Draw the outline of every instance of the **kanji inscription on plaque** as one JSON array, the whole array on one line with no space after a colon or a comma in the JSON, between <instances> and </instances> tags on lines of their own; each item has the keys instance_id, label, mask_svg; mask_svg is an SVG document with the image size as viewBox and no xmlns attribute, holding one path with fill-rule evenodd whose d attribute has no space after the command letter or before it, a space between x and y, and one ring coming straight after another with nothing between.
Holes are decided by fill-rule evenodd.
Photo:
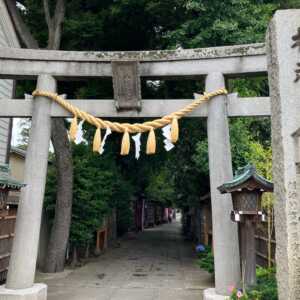
<instances>
[{"instance_id":1,"label":"kanji inscription on plaque","mask_svg":"<svg viewBox=\"0 0 300 300\"><path fill-rule=\"evenodd\" d=\"M116 101L116 106L118 110L141 110L141 89L139 71L139 62L135 61L112 61L113 84L114 92L114 97Z\"/></svg>"}]
</instances>

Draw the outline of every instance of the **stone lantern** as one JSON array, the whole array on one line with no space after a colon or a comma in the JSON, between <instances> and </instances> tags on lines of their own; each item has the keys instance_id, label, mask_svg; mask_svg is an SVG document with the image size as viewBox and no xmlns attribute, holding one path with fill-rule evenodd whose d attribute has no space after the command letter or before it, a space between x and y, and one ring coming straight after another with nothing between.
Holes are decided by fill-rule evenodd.
<instances>
[{"instance_id":1,"label":"stone lantern","mask_svg":"<svg viewBox=\"0 0 300 300\"><path fill-rule=\"evenodd\" d=\"M0 216L7 215L8 213L9 207L7 204L8 197L9 191L18 191L24 186L26 186L24 184L14 179L10 176L10 170L8 165L4 164L0 164Z\"/></svg>"},{"instance_id":2,"label":"stone lantern","mask_svg":"<svg viewBox=\"0 0 300 300\"><path fill-rule=\"evenodd\" d=\"M255 167L251 165L247 165L245 168L239 169L232 181L227 182L218 188L221 193L232 193L233 209L231 215L232 221L239 223L239 233L240 251L242 276L245 286L251 286L256 284L256 254L255 237L256 223L265 221L265 215L261 208L261 201L263 192L273 192L273 183L267 180L263 177L257 174Z\"/></svg>"}]
</instances>

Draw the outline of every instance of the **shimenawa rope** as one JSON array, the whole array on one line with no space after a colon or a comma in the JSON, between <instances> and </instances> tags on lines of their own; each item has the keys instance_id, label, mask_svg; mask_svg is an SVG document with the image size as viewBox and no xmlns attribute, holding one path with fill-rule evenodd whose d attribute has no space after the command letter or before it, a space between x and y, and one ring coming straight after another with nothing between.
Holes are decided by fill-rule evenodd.
<instances>
[{"instance_id":1,"label":"shimenawa rope","mask_svg":"<svg viewBox=\"0 0 300 300\"><path fill-rule=\"evenodd\" d=\"M171 124L171 142L176 143L179 137L179 129L178 120L190 113L203 103L206 102L215 96L227 94L227 90L223 88L213 92L204 94L185 107L178 111L165 116L159 119L142 123L133 123L135 124L112 122L98 118L97 118L88 113L81 110L57 94L52 92L36 90L31 94L35 97L40 96L50 98L72 114L74 117L71 123L69 132L71 140L75 140L78 127L78 117L86 122L87 122L96 127L96 129L93 144L93 151L98 152L101 145L101 129L105 129L109 128L113 131L123 133L121 151L121 155L128 155L130 150L130 138L129 134L149 132L148 136L146 154L154 154L156 150L156 146L155 129L161 128L167 125Z\"/></svg>"}]
</instances>

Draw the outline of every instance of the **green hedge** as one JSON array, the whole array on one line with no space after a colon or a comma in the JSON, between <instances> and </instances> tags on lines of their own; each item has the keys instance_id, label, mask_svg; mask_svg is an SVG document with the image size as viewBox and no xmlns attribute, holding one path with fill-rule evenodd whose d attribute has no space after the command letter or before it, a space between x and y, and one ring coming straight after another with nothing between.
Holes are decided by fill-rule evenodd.
<instances>
[{"instance_id":1,"label":"green hedge","mask_svg":"<svg viewBox=\"0 0 300 300\"><path fill-rule=\"evenodd\" d=\"M197 254L198 256L198 260L197 262L200 267L201 268L207 270L209 273L214 274L214 257L212 251L213 250L209 247L205 247L205 250Z\"/></svg>"},{"instance_id":2,"label":"green hedge","mask_svg":"<svg viewBox=\"0 0 300 300\"><path fill-rule=\"evenodd\" d=\"M235 288L232 289L232 294L230 298L232 300L278 300L277 284L276 279L276 269L272 268L267 269L259 267L257 270L257 285L251 288L244 292Z\"/></svg>"}]
</instances>

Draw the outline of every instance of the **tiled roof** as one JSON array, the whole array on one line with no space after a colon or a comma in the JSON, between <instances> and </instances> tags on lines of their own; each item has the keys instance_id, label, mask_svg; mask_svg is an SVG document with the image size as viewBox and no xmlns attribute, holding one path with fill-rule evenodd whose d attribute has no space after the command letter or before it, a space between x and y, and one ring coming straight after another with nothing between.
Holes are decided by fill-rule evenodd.
<instances>
[{"instance_id":1,"label":"tiled roof","mask_svg":"<svg viewBox=\"0 0 300 300\"><path fill-rule=\"evenodd\" d=\"M12 146L10 150L11 153L14 153L24 158L26 157L26 151L22 149Z\"/></svg>"},{"instance_id":2,"label":"tiled roof","mask_svg":"<svg viewBox=\"0 0 300 300\"><path fill-rule=\"evenodd\" d=\"M4 189L7 188L11 190L18 190L23 187L26 185L18 181L11 177L10 173L10 169L8 165L6 164L0 164L0 188Z\"/></svg>"},{"instance_id":3,"label":"tiled roof","mask_svg":"<svg viewBox=\"0 0 300 300\"><path fill-rule=\"evenodd\" d=\"M267 191L273 191L273 183L269 181L265 178L258 174L255 167L252 165L248 164L248 165L240 169L236 172L236 174L232 180L225 183L219 187L218 188L221 193L225 193L235 191L233 190L238 190L243 185L252 179L256 182L257 186L257 188L260 188Z\"/></svg>"}]
</instances>

